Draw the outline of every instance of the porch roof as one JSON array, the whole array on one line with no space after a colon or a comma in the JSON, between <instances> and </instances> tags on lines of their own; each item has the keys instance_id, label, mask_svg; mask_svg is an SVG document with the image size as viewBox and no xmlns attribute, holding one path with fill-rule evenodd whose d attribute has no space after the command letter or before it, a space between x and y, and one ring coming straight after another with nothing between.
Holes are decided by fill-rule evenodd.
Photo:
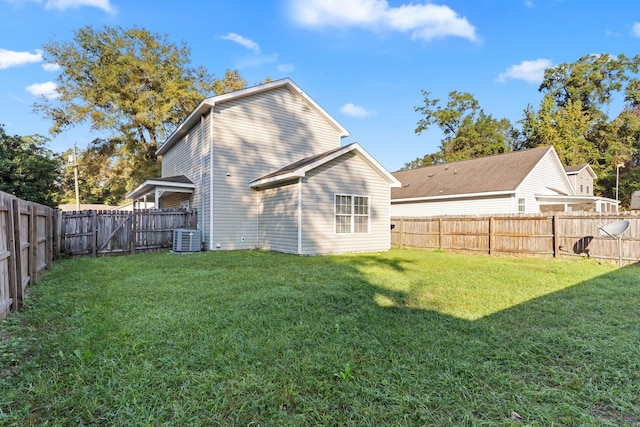
<instances>
[{"instance_id":1,"label":"porch roof","mask_svg":"<svg viewBox=\"0 0 640 427\"><path fill-rule=\"evenodd\" d=\"M193 193L195 188L195 184L190 179L184 175L179 175L179 176L156 178L148 180L144 182L130 193L126 195L126 198L135 200L140 199L150 194L154 194L155 198L158 198L158 193L170 192Z\"/></svg>"}]
</instances>

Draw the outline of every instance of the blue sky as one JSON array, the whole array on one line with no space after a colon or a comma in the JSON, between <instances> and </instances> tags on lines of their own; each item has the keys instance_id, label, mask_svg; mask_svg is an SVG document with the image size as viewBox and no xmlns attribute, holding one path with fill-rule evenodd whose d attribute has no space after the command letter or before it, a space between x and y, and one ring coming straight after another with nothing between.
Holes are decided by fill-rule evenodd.
<instances>
[{"instance_id":1,"label":"blue sky","mask_svg":"<svg viewBox=\"0 0 640 427\"><path fill-rule=\"evenodd\" d=\"M203 66L220 78L226 69L237 68L250 85L265 80L289 77L351 133L342 143L357 141L390 171L398 170L404 163L437 150L442 134L435 128L418 136L413 132L420 117L413 108L422 104L421 88L444 101L451 90L471 92L487 114L518 121L528 103L537 106L541 97L537 90L545 67L576 61L581 55L602 53L636 55L640 47L640 6L636 0L445 0L432 3L418 0L211 0L207 1L77 0L0 0L0 122L9 134L28 135L37 133L50 137L49 149L60 152L76 144L82 148L99 135L82 125L54 138L47 134L50 124L31 109L40 96L52 96L58 68L43 61L40 47L51 40L70 41L75 30L86 25L101 26L142 27L159 34L167 34L170 41L190 46L192 66Z\"/></svg>"}]
</instances>

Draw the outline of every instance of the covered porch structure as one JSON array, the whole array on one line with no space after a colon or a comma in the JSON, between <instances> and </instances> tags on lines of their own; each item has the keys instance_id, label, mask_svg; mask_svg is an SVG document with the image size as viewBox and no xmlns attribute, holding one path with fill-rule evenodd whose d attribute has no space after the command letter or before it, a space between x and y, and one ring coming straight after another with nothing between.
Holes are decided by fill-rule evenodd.
<instances>
[{"instance_id":1,"label":"covered porch structure","mask_svg":"<svg viewBox=\"0 0 640 427\"><path fill-rule=\"evenodd\" d=\"M146 181L131 192L125 197L133 200L135 210L139 204L145 205L150 201L154 202L155 208L178 207L182 207L189 208L191 196L194 193L195 185L189 178L184 175L179 176L156 178ZM175 206L176 202L172 203L172 206L167 206L166 200L170 196L176 200L179 205Z\"/></svg>"}]
</instances>

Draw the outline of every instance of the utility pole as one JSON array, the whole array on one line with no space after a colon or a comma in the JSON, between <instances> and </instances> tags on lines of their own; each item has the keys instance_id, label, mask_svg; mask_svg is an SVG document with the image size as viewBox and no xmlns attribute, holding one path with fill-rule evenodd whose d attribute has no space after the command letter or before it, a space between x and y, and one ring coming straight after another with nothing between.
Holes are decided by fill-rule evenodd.
<instances>
[{"instance_id":1,"label":"utility pole","mask_svg":"<svg viewBox=\"0 0 640 427\"><path fill-rule=\"evenodd\" d=\"M76 144L74 144L73 158L74 164L73 163L74 169L75 188L76 210L80 212L79 184L78 181L78 166L76 150Z\"/></svg>"},{"instance_id":2,"label":"utility pole","mask_svg":"<svg viewBox=\"0 0 640 427\"><path fill-rule=\"evenodd\" d=\"M616 165L616 201L619 201L619 170L620 168L624 168L624 164L620 163Z\"/></svg>"}]
</instances>

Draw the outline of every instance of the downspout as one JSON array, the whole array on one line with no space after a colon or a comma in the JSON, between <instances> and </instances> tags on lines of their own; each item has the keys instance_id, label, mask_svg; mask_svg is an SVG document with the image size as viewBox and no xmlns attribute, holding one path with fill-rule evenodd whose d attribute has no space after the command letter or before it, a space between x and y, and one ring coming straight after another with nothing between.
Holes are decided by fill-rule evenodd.
<instances>
[{"instance_id":1,"label":"downspout","mask_svg":"<svg viewBox=\"0 0 640 427\"><path fill-rule=\"evenodd\" d=\"M213 156L214 124L213 120L214 114L214 105L210 109L209 140L209 210L209 250L213 250L215 248L214 239L214 218L213 214L214 204L214 193L213 170Z\"/></svg>"},{"instance_id":2,"label":"downspout","mask_svg":"<svg viewBox=\"0 0 640 427\"><path fill-rule=\"evenodd\" d=\"M201 204L200 210L201 228L201 247L205 241L204 231L205 227L205 215L204 217L205 209L205 157L206 153L205 148L205 135L205 131L204 127L205 123L204 114L200 118L200 123L201 127L200 132L201 154L201 171L200 192Z\"/></svg>"},{"instance_id":3,"label":"downspout","mask_svg":"<svg viewBox=\"0 0 640 427\"><path fill-rule=\"evenodd\" d=\"M298 212L298 254L302 256L302 176L298 180L298 204L297 208Z\"/></svg>"}]
</instances>

